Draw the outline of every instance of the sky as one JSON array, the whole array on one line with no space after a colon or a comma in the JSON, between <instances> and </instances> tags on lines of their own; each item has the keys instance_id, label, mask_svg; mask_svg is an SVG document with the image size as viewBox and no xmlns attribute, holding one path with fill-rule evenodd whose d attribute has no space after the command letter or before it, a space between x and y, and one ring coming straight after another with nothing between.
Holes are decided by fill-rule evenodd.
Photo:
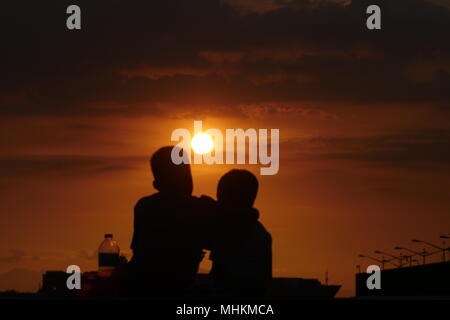
<instances>
[{"instance_id":1,"label":"sky","mask_svg":"<svg viewBox=\"0 0 450 320\"><path fill-rule=\"evenodd\" d=\"M202 120L204 129L251 128L280 129L280 171L274 176L259 176L259 165L193 165L194 194L214 196L219 177L232 168L243 167L255 173L261 184L255 207L260 210L262 222L273 236L273 275L317 278L323 282L327 269L330 283L343 284L339 296L353 296L356 265L367 266L371 262L357 258L360 253L375 255L374 249L395 253L394 245L423 249L410 241L415 237L439 244L439 236L450 232L450 199L448 195L450 164L450 2L445 0L348 1L266 0L214 0L94 1L76 1L82 12L82 30L70 31L66 28L66 9L73 1L37 1L11 1L5 2L0 25L2 43L0 93L0 274L19 269L24 271L63 270L70 264L78 264L83 271L96 270L96 251L105 233L113 233L123 252L131 257L129 246L132 234L133 206L139 198L154 192L148 159L159 147L171 144L171 132L178 127L193 130L193 120ZM382 30L371 31L366 28L366 7L377 3L382 9ZM210 265L206 260L201 267L206 272Z\"/></svg>"}]
</instances>

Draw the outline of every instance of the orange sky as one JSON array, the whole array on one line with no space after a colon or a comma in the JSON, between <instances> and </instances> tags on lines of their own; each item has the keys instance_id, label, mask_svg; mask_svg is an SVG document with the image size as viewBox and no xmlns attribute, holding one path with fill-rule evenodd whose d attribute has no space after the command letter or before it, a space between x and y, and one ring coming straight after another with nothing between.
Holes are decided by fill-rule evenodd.
<instances>
[{"instance_id":1,"label":"orange sky","mask_svg":"<svg viewBox=\"0 0 450 320\"><path fill-rule=\"evenodd\" d=\"M389 127L401 128L404 117L394 124L379 111L375 128L370 128L370 116L358 114L356 107L351 117L339 113L334 120L307 115L264 117L256 119L209 118L203 119L204 128L280 128L281 135L280 158L280 172L274 176L259 176L259 165L245 166L259 177L261 188L255 205L261 212L261 220L273 235L274 271L275 276L315 277L323 280L327 267L331 282L345 285L340 294L346 296L353 294L353 276L356 264L365 262L357 260L357 253L371 253L374 249L392 251L394 245L411 245L410 240L415 237L435 241L438 235L446 233L450 220L450 203L445 186L448 182L449 172L429 167L406 167L355 159L320 157L332 148L321 142L290 143L295 137L305 142L317 137L368 136L388 133ZM3 215L0 249L5 259L13 254L14 249L24 251L19 260L0 263L1 273L20 266L35 270L62 269L69 264L78 264L85 270L96 269L95 251L104 233L112 232L120 244L123 252L130 254L129 245L132 232L132 208L139 197L154 192L147 158L158 147L169 143L172 130L179 127L193 130L193 121L149 117L145 118L118 118L82 120L68 119L33 119L23 127L14 122L24 120L10 119L2 124L15 139L14 146L2 151L11 157L29 155L31 159L58 154L57 161L48 168L40 166L37 160L3 176L1 198ZM236 165L198 165L193 167L196 195L206 194L214 197L216 184L221 175ZM415 115L413 110L398 107L397 112L406 116L419 127L425 122L420 112ZM87 161L72 164L68 160L75 155L86 157ZM86 128L93 122L102 124L94 131ZM365 122L368 129L362 132L357 128ZM208 269L207 261L201 268ZM66 153L68 158L59 158Z\"/></svg>"},{"instance_id":2,"label":"orange sky","mask_svg":"<svg viewBox=\"0 0 450 320\"><path fill-rule=\"evenodd\" d=\"M129 258L132 229L132 209L138 198L154 192L148 164L149 156L159 147L170 144L171 131L177 128L193 129L193 120L203 120L203 129L214 128L280 128L280 170L276 176L259 176L259 165L243 166L256 174L261 184L255 206L261 211L261 220L273 237L274 275L319 278L322 282L327 268L330 282L344 285L339 296L353 296L355 265L368 263L357 258L358 253L370 254L376 249L391 252L396 244L421 250L411 239L418 237L438 244L440 235L450 232L450 199L447 194L450 171L450 44L447 40L450 27L448 0L390 1L383 22L384 30L370 34L361 23L367 1L266 1L238 0L146 1L142 8L127 4L111 6L106 16L100 1L80 1L81 8L89 13L81 31L72 33L59 26L65 2L52 5L32 3L26 13L19 5L11 4L2 31L13 30L2 35L6 45L0 54L4 69L0 84L0 291L2 287L2 273L19 268L38 271L60 269L76 263L86 270L96 269L95 252L105 233L112 233ZM218 178L235 165L193 166L194 195L214 195ZM207 260L201 269L208 270ZM28 28L39 23L40 28Z\"/></svg>"}]
</instances>

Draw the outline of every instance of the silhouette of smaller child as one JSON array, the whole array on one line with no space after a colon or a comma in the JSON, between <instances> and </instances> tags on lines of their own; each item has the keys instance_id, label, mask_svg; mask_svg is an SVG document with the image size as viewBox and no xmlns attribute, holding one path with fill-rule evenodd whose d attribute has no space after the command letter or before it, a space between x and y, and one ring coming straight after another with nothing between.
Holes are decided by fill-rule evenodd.
<instances>
[{"instance_id":1,"label":"silhouette of smaller child","mask_svg":"<svg viewBox=\"0 0 450 320\"><path fill-rule=\"evenodd\" d=\"M269 288L272 276L272 240L270 234L258 220L260 214L253 206L258 190L258 182L256 177L247 170L231 170L220 179L217 190L218 209L217 232L212 245L210 259L213 263L210 274L214 289L219 294L234 297L248 297L263 296Z\"/></svg>"}]
</instances>

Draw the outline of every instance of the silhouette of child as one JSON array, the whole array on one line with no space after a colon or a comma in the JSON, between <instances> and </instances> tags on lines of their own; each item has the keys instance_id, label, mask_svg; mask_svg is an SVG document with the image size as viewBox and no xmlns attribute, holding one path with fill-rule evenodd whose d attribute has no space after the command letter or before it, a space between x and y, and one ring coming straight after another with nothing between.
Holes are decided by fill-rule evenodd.
<instances>
[{"instance_id":1,"label":"silhouette of child","mask_svg":"<svg viewBox=\"0 0 450 320\"><path fill-rule=\"evenodd\" d=\"M269 287L272 276L272 240L270 234L258 220L260 214L253 206L258 190L258 182L256 177L247 170L231 170L220 179L217 190L217 197L219 209L217 220L218 224L215 237L212 245L210 259L213 263L210 275L215 291L219 294L233 296L242 296L251 297L264 295Z\"/></svg>"},{"instance_id":2,"label":"silhouette of child","mask_svg":"<svg viewBox=\"0 0 450 320\"><path fill-rule=\"evenodd\" d=\"M182 152L178 147L164 147L155 152L151 159L151 167L154 178L153 186L159 191L154 194L143 198L138 201L134 211L134 231L131 246L133 253L133 258L127 266L127 290L131 295L161 297L173 297L181 295L193 284L200 262L203 257L203 249L210 247L212 239L211 230L213 230L216 203L213 199L203 196L199 198L192 196L193 183L189 164L174 165L171 159L171 151Z\"/></svg>"}]
</instances>

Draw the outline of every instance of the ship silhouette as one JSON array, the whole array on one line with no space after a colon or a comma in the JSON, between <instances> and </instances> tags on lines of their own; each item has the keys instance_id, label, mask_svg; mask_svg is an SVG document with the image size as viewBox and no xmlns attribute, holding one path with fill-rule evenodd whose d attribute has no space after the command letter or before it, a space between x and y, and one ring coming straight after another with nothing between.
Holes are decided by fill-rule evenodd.
<instances>
[{"instance_id":1,"label":"ship silhouette","mask_svg":"<svg viewBox=\"0 0 450 320\"><path fill-rule=\"evenodd\" d=\"M264 298L283 299L330 299L334 297L341 287L340 285L327 285L321 284L319 280L315 279L293 278L280 278L272 278L271 287L268 293ZM63 271L48 271L43 274L42 285L38 293L44 296L53 297L76 297L89 296L89 292L101 281L96 271L83 272L82 277L82 290L71 290L67 289L66 282L69 275ZM205 273L199 273L196 277L195 283L187 295L188 298L198 298L205 299L209 298L212 292L210 279L210 275Z\"/></svg>"},{"instance_id":2,"label":"ship silhouette","mask_svg":"<svg viewBox=\"0 0 450 320\"><path fill-rule=\"evenodd\" d=\"M271 286L265 298L283 299L330 299L334 297L342 286L340 285L322 285L318 279L291 278L283 277L274 277L271 282ZM194 296L202 297L206 297L211 290L211 284L209 278L209 274L204 273L200 273L196 275L196 280L193 287Z\"/></svg>"}]
</instances>

